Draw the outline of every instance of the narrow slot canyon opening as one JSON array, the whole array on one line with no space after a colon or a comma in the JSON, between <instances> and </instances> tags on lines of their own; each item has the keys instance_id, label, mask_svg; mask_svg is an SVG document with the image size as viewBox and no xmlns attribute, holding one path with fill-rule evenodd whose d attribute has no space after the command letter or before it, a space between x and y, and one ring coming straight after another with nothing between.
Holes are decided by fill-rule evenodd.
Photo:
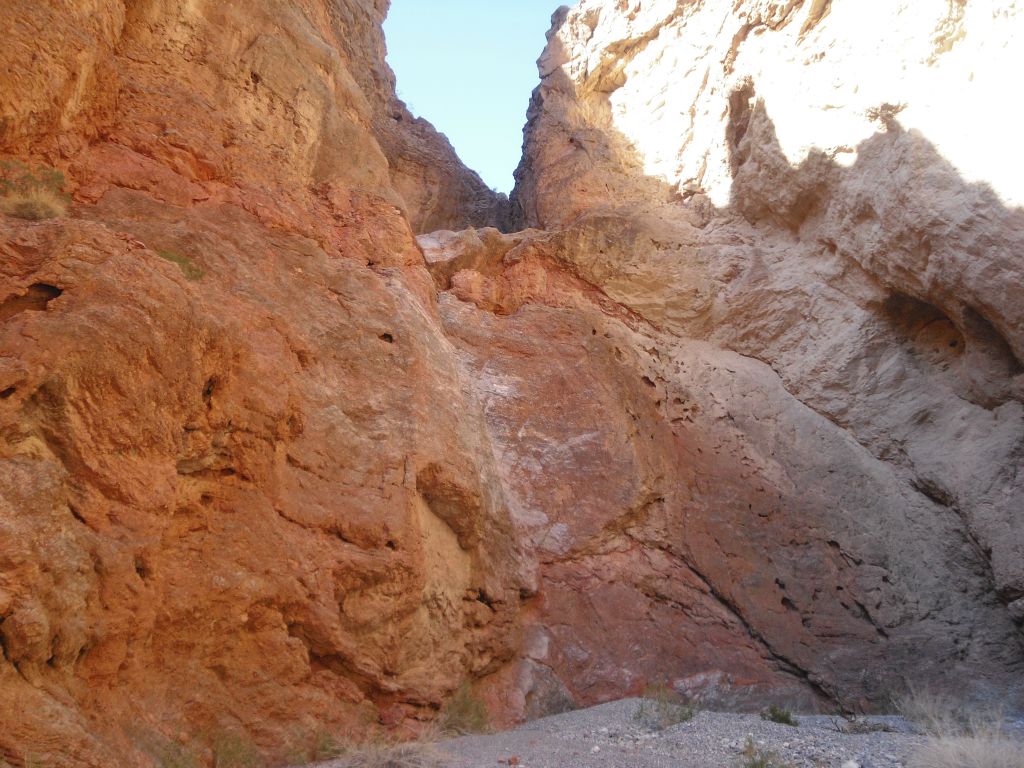
<instances>
[{"instance_id":1,"label":"narrow slot canyon opening","mask_svg":"<svg viewBox=\"0 0 1024 768\"><path fill-rule=\"evenodd\" d=\"M492 191L507 195L513 190L513 174L522 156L522 132L530 95L540 81L536 61L541 54L552 14L560 4L554 0L526 0L510 5L481 4L464 0L454 0L442 4L424 3L413 0L393 0L384 28L388 51L387 60L396 77L398 95L414 115L428 120L450 141L464 165L475 171Z\"/></svg>"}]
</instances>

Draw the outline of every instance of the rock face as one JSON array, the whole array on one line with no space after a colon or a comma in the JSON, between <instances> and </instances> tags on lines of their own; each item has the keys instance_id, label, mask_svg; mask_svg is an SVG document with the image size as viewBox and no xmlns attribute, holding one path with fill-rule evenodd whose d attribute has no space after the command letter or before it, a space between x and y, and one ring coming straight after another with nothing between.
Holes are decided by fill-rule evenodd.
<instances>
[{"instance_id":1,"label":"rock face","mask_svg":"<svg viewBox=\"0 0 1024 768\"><path fill-rule=\"evenodd\" d=\"M395 102L379 29L387 5L379 2L106 2L86 4L5 3L0 15L9 37L0 71L2 156L64 169L76 199L68 218L32 223L0 216L0 754L8 761L50 765L146 765L176 740L204 749L218 740L254 740L270 757L289 760L325 732L376 721L380 712L430 711L467 676L494 670L515 651L518 595L532 590L528 559L519 555L497 477L487 460L479 409L467 395L437 315L433 288L409 222L463 225L477 216L481 184L432 130L384 130ZM417 172L433 181L414 203L395 191Z\"/></svg>"},{"instance_id":2,"label":"rock face","mask_svg":"<svg viewBox=\"0 0 1024 768\"><path fill-rule=\"evenodd\" d=\"M270 760L293 760L325 733L427 720L462 680L474 679L500 722L611 699L662 680L700 701L750 707L773 699L813 707L871 707L911 683L1022 705L1024 594L1024 299L1024 186L1000 147L1012 147L1006 100L989 98L1014 63L1024 11L1015 4L766 2L593 1L556 13L531 111L512 212L459 162L446 141L397 101L380 31L387 3L376 0L262 0L253 2L99 0L84 4L6 3L0 13L10 43L0 54L0 155L63 169L75 198L67 217L34 223L0 216L0 755L10 762L76 766L153 764L182 743L206 760L222 745L252 741ZM966 110L981 127L952 120Z\"/></svg>"},{"instance_id":3,"label":"rock face","mask_svg":"<svg viewBox=\"0 0 1024 768\"><path fill-rule=\"evenodd\" d=\"M573 511L549 521L548 549L541 547L543 608L531 617L538 651L521 664L521 691L563 690L588 703L661 675L685 692L738 695L742 689L799 687L851 706L879 700L908 682L990 693L1009 680L1019 707L1024 549L1024 300L1019 289L1024 271L1024 184L1003 153L1014 129L998 95L1002 73L1020 68L1021 52L1011 41L1024 27L1020 4L765 2L585 2L555 15L531 108L514 200L521 224L553 231L536 246L637 321L629 334L594 326L597 338L614 338L617 381L644 382L650 413L628 405L635 465L617 466L582 451L589 442L607 448L623 430L613 407L586 393L602 428L551 436L551 444L580 446L564 477L585 477L550 499L539 477L524 478L513 496L548 518L562 497ZM522 470L531 441L499 425L509 444L497 453ZM593 352L578 379L606 390ZM591 529L590 508L601 508L604 524ZM453 292L478 281L456 275ZM578 469L599 466L600 483Z\"/></svg>"}]
</instances>

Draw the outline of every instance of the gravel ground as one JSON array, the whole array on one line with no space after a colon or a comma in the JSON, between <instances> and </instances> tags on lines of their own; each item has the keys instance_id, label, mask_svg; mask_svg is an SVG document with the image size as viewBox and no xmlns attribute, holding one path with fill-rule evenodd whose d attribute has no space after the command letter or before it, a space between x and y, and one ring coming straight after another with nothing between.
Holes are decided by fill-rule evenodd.
<instances>
[{"instance_id":1,"label":"gravel ground","mask_svg":"<svg viewBox=\"0 0 1024 768\"><path fill-rule=\"evenodd\" d=\"M864 720L885 725L897 731L856 734L839 733L828 716L798 716L798 728L764 721L757 715L700 712L691 720L656 732L634 719L640 700L630 699L534 721L508 732L459 738L439 744L449 768L494 768L501 765L523 768L736 768L744 763L743 751L749 737L760 750L775 752L780 760L797 768L893 768L905 765L910 754L925 740L915 728L899 717L871 717Z\"/></svg>"}]
</instances>

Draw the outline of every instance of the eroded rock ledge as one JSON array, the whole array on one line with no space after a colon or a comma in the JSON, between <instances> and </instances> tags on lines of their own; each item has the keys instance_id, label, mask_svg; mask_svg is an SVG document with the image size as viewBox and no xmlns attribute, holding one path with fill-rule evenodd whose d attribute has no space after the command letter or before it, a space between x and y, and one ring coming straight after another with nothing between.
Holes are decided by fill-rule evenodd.
<instances>
[{"instance_id":1,"label":"eroded rock ledge","mask_svg":"<svg viewBox=\"0 0 1024 768\"><path fill-rule=\"evenodd\" d=\"M280 761L325 733L381 725L410 733L463 681L472 679L500 723L619 697L659 680L709 704L869 708L911 683L1014 704L1024 672L1024 479L1021 181L942 121L957 109L974 108L986 143L1005 132L1005 102L984 97L1018 56L1022 12L935 1L916 5L779 2L586 2L554 16L511 211L460 164L446 141L397 102L379 28L388 4L366 0L184 4L103 0L86 9L15 1L0 9L11 43L0 55L0 154L65 170L76 200L66 218L33 223L0 216L0 754L54 765L149 764L161 745L239 736Z\"/></svg>"}]
</instances>

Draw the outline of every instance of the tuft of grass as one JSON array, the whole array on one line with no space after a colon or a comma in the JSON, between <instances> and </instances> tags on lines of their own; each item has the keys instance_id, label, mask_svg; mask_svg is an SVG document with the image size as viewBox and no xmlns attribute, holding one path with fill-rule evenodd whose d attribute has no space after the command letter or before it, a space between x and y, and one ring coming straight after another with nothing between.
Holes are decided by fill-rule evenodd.
<instances>
[{"instance_id":1,"label":"tuft of grass","mask_svg":"<svg viewBox=\"0 0 1024 768\"><path fill-rule=\"evenodd\" d=\"M65 216L71 198L63 191L65 179L62 173L52 168L41 166L33 170L24 164L17 161L0 162L0 212L13 217L36 221Z\"/></svg>"},{"instance_id":2,"label":"tuft of grass","mask_svg":"<svg viewBox=\"0 0 1024 768\"><path fill-rule=\"evenodd\" d=\"M792 713L786 709L775 705L771 705L761 712L761 719L763 720L798 728L799 723L795 719Z\"/></svg>"},{"instance_id":3,"label":"tuft of grass","mask_svg":"<svg viewBox=\"0 0 1024 768\"><path fill-rule=\"evenodd\" d=\"M158 250L157 255L164 259L177 265L186 279L191 280L197 280L203 277L205 274L204 270L197 265L188 257L171 250Z\"/></svg>"},{"instance_id":4,"label":"tuft of grass","mask_svg":"<svg viewBox=\"0 0 1024 768\"><path fill-rule=\"evenodd\" d=\"M748 737L744 749L742 753L744 760L741 768L793 768L792 764L786 762L781 760L776 753L758 748L752 738Z\"/></svg>"},{"instance_id":5,"label":"tuft of grass","mask_svg":"<svg viewBox=\"0 0 1024 768\"><path fill-rule=\"evenodd\" d=\"M474 733L483 733L490 730L490 719L485 704L472 690L468 682L464 682L445 704L441 711L439 725L442 732L449 734L462 735Z\"/></svg>"},{"instance_id":6,"label":"tuft of grass","mask_svg":"<svg viewBox=\"0 0 1024 768\"><path fill-rule=\"evenodd\" d=\"M696 713L696 709L684 701L671 687L664 683L658 683L647 686L642 695L639 707L634 715L634 720L656 730L660 730L692 719Z\"/></svg>"},{"instance_id":7,"label":"tuft of grass","mask_svg":"<svg viewBox=\"0 0 1024 768\"><path fill-rule=\"evenodd\" d=\"M343 747L337 758L331 765L335 768L440 768L444 765L441 754L431 745L420 742L397 743L377 742L369 742L361 744Z\"/></svg>"},{"instance_id":8,"label":"tuft of grass","mask_svg":"<svg viewBox=\"0 0 1024 768\"><path fill-rule=\"evenodd\" d=\"M989 729L979 730L969 736L956 736L934 737L912 755L909 761L910 768L1021 768L1024 764L1024 743L1010 739L997 726Z\"/></svg>"},{"instance_id":9,"label":"tuft of grass","mask_svg":"<svg viewBox=\"0 0 1024 768\"><path fill-rule=\"evenodd\" d=\"M894 699L896 710L906 719L919 725L929 734L942 737L957 736L969 736L975 733L991 733L993 728L1001 729L1004 721L1004 712L997 708L986 708L970 706L952 697L924 689L910 688L906 693Z\"/></svg>"},{"instance_id":10,"label":"tuft of grass","mask_svg":"<svg viewBox=\"0 0 1024 768\"><path fill-rule=\"evenodd\" d=\"M1024 765L1024 744L1005 733L1003 713L997 711L972 709L956 699L929 691L912 688L896 700L898 711L907 719L919 724L930 736L927 742L912 755L909 764L910 768L1019 768Z\"/></svg>"},{"instance_id":11,"label":"tuft of grass","mask_svg":"<svg viewBox=\"0 0 1024 768\"><path fill-rule=\"evenodd\" d=\"M213 755L213 768L257 768L263 764L259 751L253 742L245 736L231 732L223 732L214 737L211 747Z\"/></svg>"}]
</instances>

